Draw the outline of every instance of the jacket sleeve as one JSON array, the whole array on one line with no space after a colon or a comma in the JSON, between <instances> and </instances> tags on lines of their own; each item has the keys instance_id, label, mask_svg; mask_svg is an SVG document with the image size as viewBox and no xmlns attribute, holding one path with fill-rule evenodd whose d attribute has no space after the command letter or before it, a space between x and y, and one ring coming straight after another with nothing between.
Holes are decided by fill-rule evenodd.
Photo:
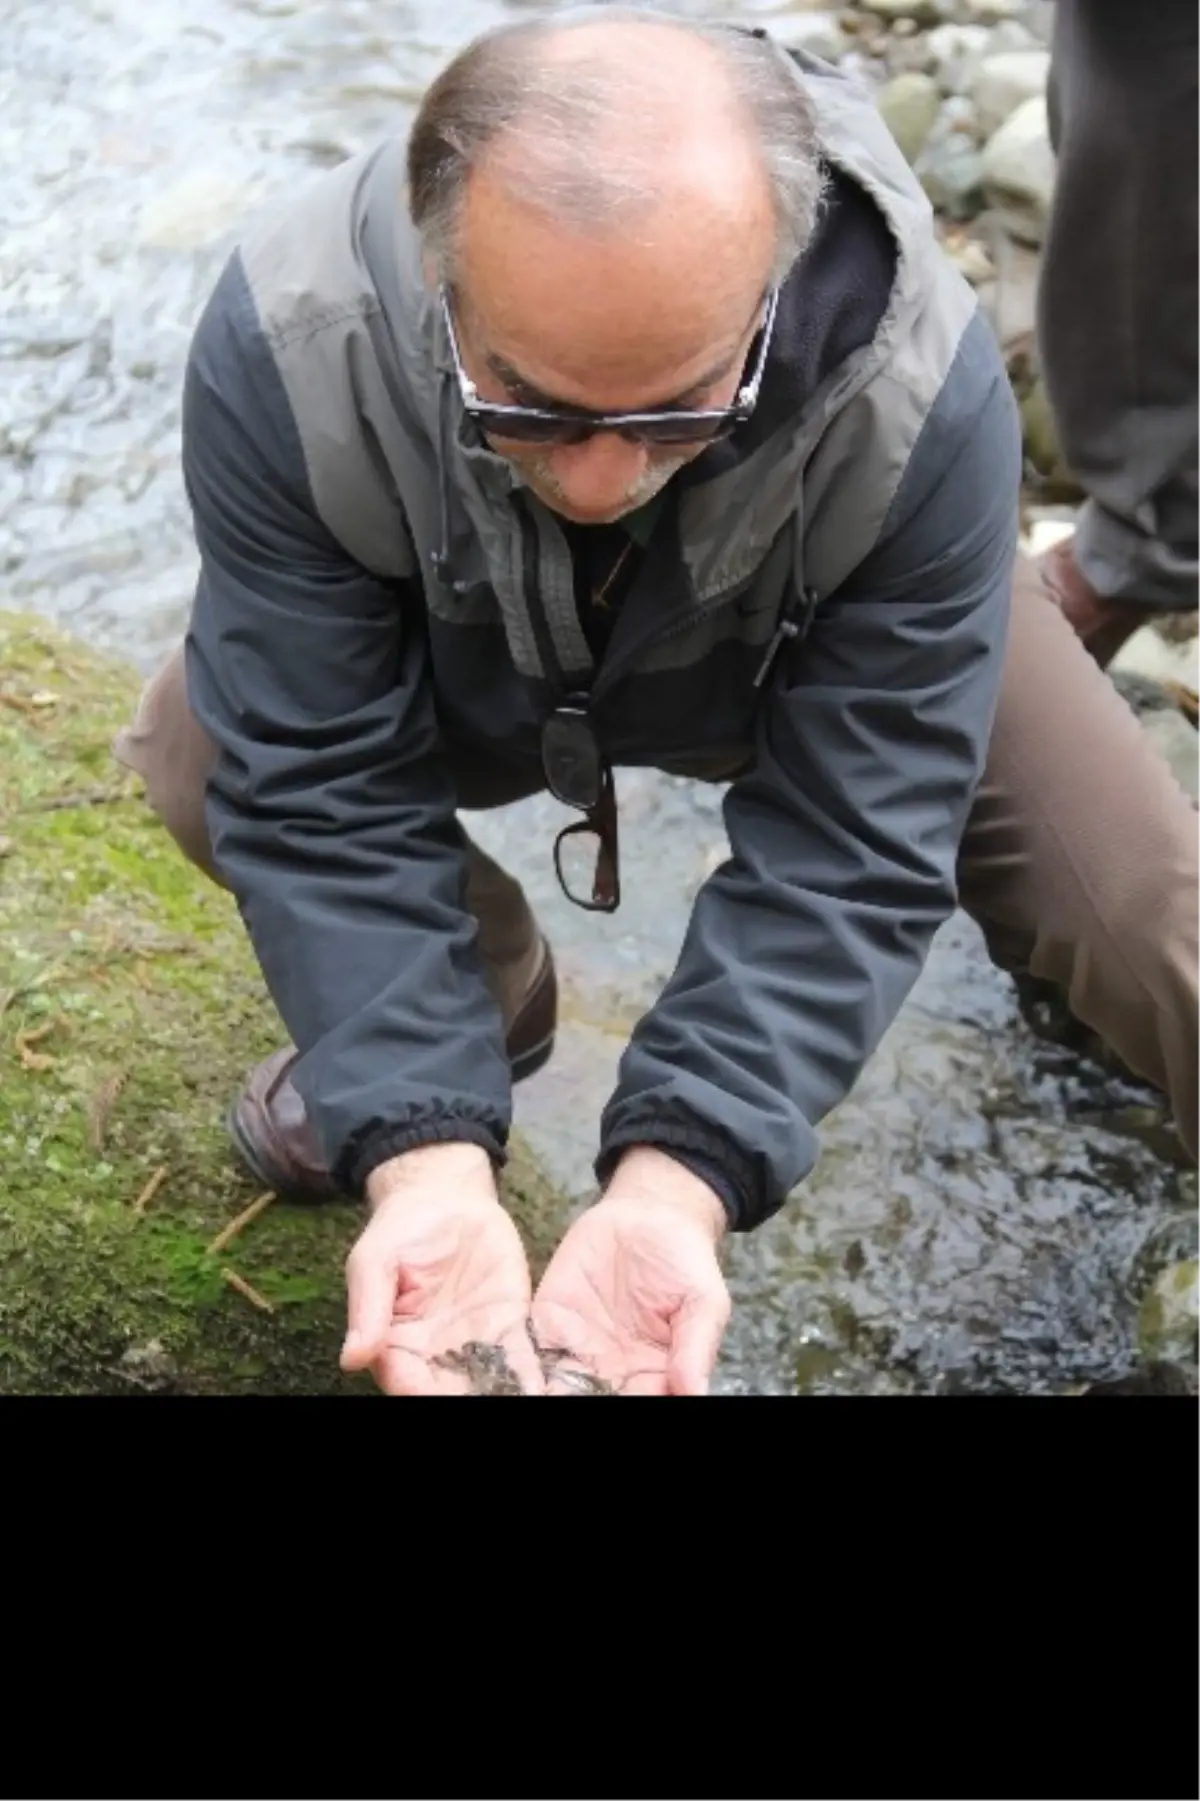
<instances>
[{"instance_id":1,"label":"jacket sleeve","mask_svg":"<svg viewBox=\"0 0 1200 1801\"><path fill-rule=\"evenodd\" d=\"M352 560L317 517L295 418L236 257L221 280L193 339L183 398L183 463L201 568L185 652L193 713L218 749L206 796L215 863L238 903L267 985L300 1054L294 1077L336 1182L356 1194L375 1165L407 1149L437 1140L472 1140L502 1158L510 1116L510 1080L500 1019L475 951L475 923L465 909L465 858L451 777L440 753L428 667L423 598L415 581L382 580Z\"/></svg>"},{"instance_id":2,"label":"jacket sleeve","mask_svg":"<svg viewBox=\"0 0 1200 1801\"><path fill-rule=\"evenodd\" d=\"M720 1173L719 1192L736 1195L733 1225L748 1229L776 1210L817 1159L816 1125L847 1094L923 967L935 931L956 905L956 852L985 757L1002 671L1016 538L1020 450L1015 404L989 332L978 317L921 432L876 547L847 583L819 603L807 641L778 662L760 717L755 767L726 795L725 818L732 856L700 889L675 975L634 1033L603 1119L597 1175L606 1182L625 1146L650 1143Z\"/></svg>"}]
</instances>

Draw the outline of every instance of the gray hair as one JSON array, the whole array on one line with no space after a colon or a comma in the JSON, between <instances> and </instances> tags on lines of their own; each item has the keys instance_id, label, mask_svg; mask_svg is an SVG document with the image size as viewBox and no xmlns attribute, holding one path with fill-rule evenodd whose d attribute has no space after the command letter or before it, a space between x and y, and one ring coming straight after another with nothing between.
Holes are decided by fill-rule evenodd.
<instances>
[{"instance_id":1,"label":"gray hair","mask_svg":"<svg viewBox=\"0 0 1200 1801\"><path fill-rule=\"evenodd\" d=\"M408 202L423 248L444 280L453 281L463 200L469 176L502 133L525 154L504 157L504 185L564 225L593 230L651 209L658 194L652 156L647 154L655 129L652 102L637 119L624 154L611 129L622 99L672 92L670 70L648 64L618 69L581 60L562 63L539 53L552 33L601 20L624 20L672 27L710 44L728 81L732 113L744 120L758 148L771 192L777 233L772 280L779 283L809 243L825 184L812 103L779 47L742 29L682 19L648 5L585 5L500 27L477 37L454 58L427 90L410 134L407 154Z\"/></svg>"}]
</instances>

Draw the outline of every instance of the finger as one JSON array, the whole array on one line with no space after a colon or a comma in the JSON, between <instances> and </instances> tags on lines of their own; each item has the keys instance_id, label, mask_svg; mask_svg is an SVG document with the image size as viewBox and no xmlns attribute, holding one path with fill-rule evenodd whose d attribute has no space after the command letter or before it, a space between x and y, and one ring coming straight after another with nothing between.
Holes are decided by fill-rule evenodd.
<instances>
[{"instance_id":1,"label":"finger","mask_svg":"<svg viewBox=\"0 0 1200 1801\"><path fill-rule=\"evenodd\" d=\"M375 1251L369 1227L348 1256L346 1267L348 1329L341 1355L341 1368L348 1372L363 1370L377 1361L384 1349L395 1309L398 1269L393 1259Z\"/></svg>"},{"instance_id":2,"label":"finger","mask_svg":"<svg viewBox=\"0 0 1200 1801\"><path fill-rule=\"evenodd\" d=\"M675 1317L667 1374L667 1391L673 1395L698 1396L707 1394L730 1313L729 1295L722 1284L719 1294L686 1303Z\"/></svg>"},{"instance_id":3,"label":"finger","mask_svg":"<svg viewBox=\"0 0 1200 1801\"><path fill-rule=\"evenodd\" d=\"M501 1343L511 1368L520 1382L523 1392L527 1395L542 1395L545 1391L545 1382L540 1361L534 1344L529 1335L527 1326L525 1322L501 1336Z\"/></svg>"},{"instance_id":4,"label":"finger","mask_svg":"<svg viewBox=\"0 0 1200 1801\"><path fill-rule=\"evenodd\" d=\"M392 1342L372 1364L372 1373L380 1390L388 1396L423 1396L444 1393L466 1393L466 1387L460 1380L430 1364L430 1359L421 1352Z\"/></svg>"}]
</instances>

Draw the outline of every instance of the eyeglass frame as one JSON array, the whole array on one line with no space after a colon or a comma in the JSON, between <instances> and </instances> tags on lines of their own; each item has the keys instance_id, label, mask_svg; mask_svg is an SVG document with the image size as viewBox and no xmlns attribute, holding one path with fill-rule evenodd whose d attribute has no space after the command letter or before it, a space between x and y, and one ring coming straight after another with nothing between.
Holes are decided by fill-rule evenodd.
<instances>
[{"instance_id":1,"label":"eyeglass frame","mask_svg":"<svg viewBox=\"0 0 1200 1801\"><path fill-rule=\"evenodd\" d=\"M559 803L585 814L583 820L560 829L554 841L553 856L556 874L565 897L588 912L614 913L620 905L619 831L614 774L610 763L603 757L588 713L586 696L570 696L543 723L541 735L542 766L548 790ZM563 873L562 848L565 841L586 831L594 834L599 842L591 901L579 899ZM570 758L572 747L564 728L575 736L575 762L564 767L558 759L560 750ZM586 760L581 764L578 751L586 750Z\"/></svg>"},{"instance_id":2,"label":"eyeglass frame","mask_svg":"<svg viewBox=\"0 0 1200 1801\"><path fill-rule=\"evenodd\" d=\"M580 428L580 436L513 439L520 442L545 446L583 443L599 432L614 432L633 442L656 445L717 442L750 419L755 409L762 387L778 309L779 289L773 286L765 297L765 313L758 329L759 351L753 368L728 407L716 409L670 409L654 411L594 412L577 407L541 408L483 401L464 365L447 288L443 283L438 292L463 408L482 433L504 439L504 421L534 423ZM710 426L694 436L655 436L652 428L673 426ZM650 436L639 435L639 429L652 431Z\"/></svg>"}]
</instances>

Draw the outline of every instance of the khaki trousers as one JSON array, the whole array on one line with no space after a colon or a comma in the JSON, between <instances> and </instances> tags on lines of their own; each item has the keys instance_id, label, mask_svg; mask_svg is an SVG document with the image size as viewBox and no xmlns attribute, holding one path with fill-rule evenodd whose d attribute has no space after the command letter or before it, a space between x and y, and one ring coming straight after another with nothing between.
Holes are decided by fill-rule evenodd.
<instances>
[{"instance_id":1,"label":"khaki trousers","mask_svg":"<svg viewBox=\"0 0 1200 1801\"><path fill-rule=\"evenodd\" d=\"M1008 655L987 767L962 843L959 866L960 902L979 924L998 965L1051 982L1062 991L1075 1018L1096 1032L1131 1070L1167 1094L1189 1153L1197 1154L1198 813L1144 735L1135 716L1044 594L1031 564L1018 560ZM203 809L205 784L214 750L188 708L181 651L147 685L135 720L113 747L120 761L143 777L151 803L187 855L216 881ZM520 885L473 844L469 849L468 903L479 921L481 954L506 1019L519 1008L541 960L541 935ZM458 777L462 805L475 808L515 800L521 792L498 791L481 770Z\"/></svg>"}]
</instances>

